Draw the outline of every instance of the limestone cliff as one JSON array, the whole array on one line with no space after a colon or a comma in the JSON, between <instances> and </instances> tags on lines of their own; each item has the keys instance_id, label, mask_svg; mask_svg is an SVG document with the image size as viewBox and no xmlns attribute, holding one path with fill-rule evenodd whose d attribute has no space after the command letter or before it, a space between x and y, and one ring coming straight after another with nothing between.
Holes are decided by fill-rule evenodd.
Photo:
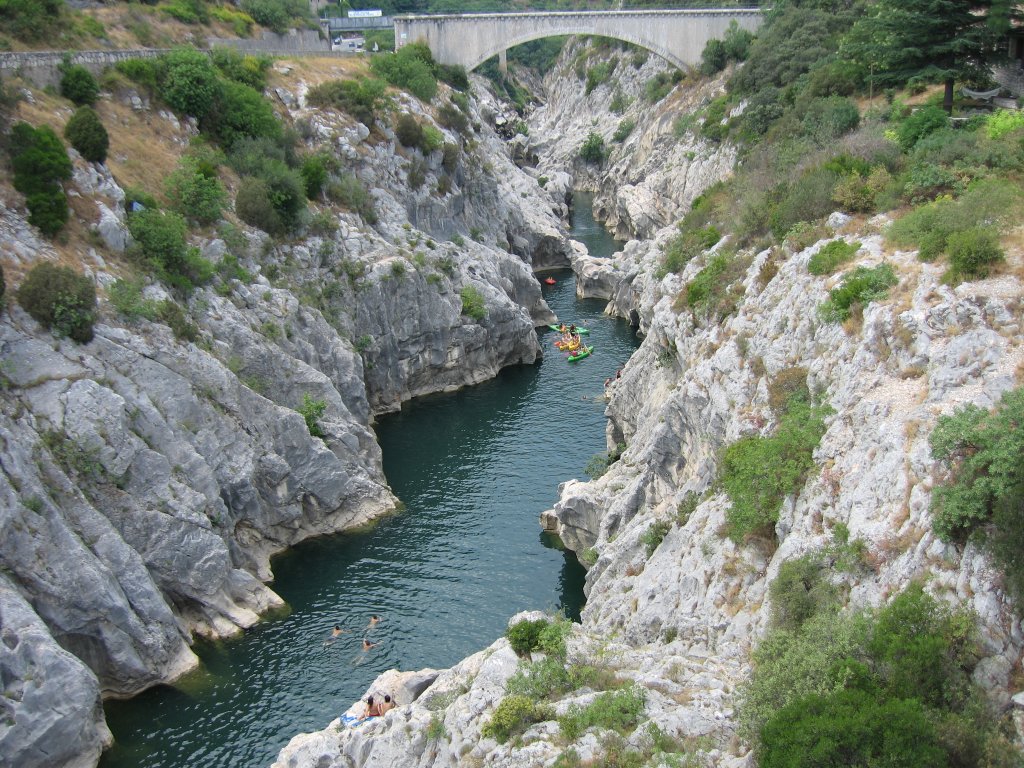
<instances>
[{"instance_id":1,"label":"limestone cliff","mask_svg":"<svg viewBox=\"0 0 1024 768\"><path fill-rule=\"evenodd\" d=\"M1005 390L1020 384L1024 356L1019 252L1005 275L952 288L941 283L941 269L886 247L880 233L887 219L830 218L832 236L860 243L855 265L891 264L900 280L888 299L867 305L860 324L822 323L816 310L839 277L814 277L806 270L810 256L825 245L745 252L749 264L734 285L735 310L722 322L709 322L676 302L681 291L712 255L705 252L679 273L659 277L660 249L675 232L671 218L686 204L681 198L647 222L608 214L615 227L652 236L630 244L612 259L594 260L578 249L573 260L583 294L609 298L609 312L636 321L646 339L609 392L608 450L624 443L622 454L596 482L567 481L542 521L589 565L583 621L568 638L568 656L640 684L647 696L642 721L689 741L691 765L753 766L753 756L737 732L737 691L750 676L750 654L770 622L769 586L785 560L831 545L841 529L865 544L860 567L834 576L848 586L850 605L879 606L913 579L925 580L932 595L972 610L977 616L982 658L974 674L997 708L1009 707L1024 643L1024 633L990 560L973 545L964 550L942 543L932 531L929 503L936 471L927 440L939 416L966 402L990 408ZM589 686L553 697L553 710L511 744L483 735L519 664L506 639L502 640L446 671L381 677L370 690L397 692L399 707L382 719L355 729L336 722L320 733L297 736L281 753L273 768L335 767L398 764L425 766L551 766L571 746L580 765L605 751L593 731L568 744L552 718L596 696ZM769 384L782 370L806 368L806 382L832 408L810 478L783 506L772 544L734 544L723 532L729 499L714 488L720 449L742 436L768 433L776 417L769 405ZM591 127L612 125L599 97L595 113L585 112L581 81L562 77L531 129L542 169L567 169L576 162L563 124L555 135L553 116L560 113L576 128L575 147ZM610 173L581 180L613 201L633 182L615 172L614 155ZM650 166L668 169L652 181L658 189L673 188L670 155L649 138ZM732 151L723 147L701 161L708 168L728 168ZM651 549L647 534L656 523L666 532ZM686 168L675 168L678 189L687 188ZM649 131L670 120L654 115ZM639 747L643 728L627 739Z\"/></svg>"},{"instance_id":2,"label":"limestone cliff","mask_svg":"<svg viewBox=\"0 0 1024 768\"><path fill-rule=\"evenodd\" d=\"M51 336L12 299L0 319L0 637L0 665L4 683L0 747L5 762L22 766L93 765L109 739L100 708L100 695L127 696L180 675L198 663L189 646L196 636L219 638L239 633L281 602L271 588L270 556L304 539L362 526L395 508L371 425L374 414L396 409L409 397L478 383L510 364L535 362L541 354L534 327L553 319L531 270L531 256L567 264L569 247L544 191L516 166L473 100L469 108L478 131L471 142L445 131L445 137L461 148L452 187L438 192L441 155L403 149L383 121L370 132L345 114L306 106L307 76L279 63L273 89L289 121L304 121L307 149L330 151L371 189L379 219L372 227L354 214L320 203L320 212L336 225L329 234L276 241L236 221L229 244L212 230L191 240L214 264L238 263L217 287L196 290L182 307L187 328L176 333L161 321L121 315L104 295L117 278L129 275L123 189L109 167L74 159L72 235L55 247L26 224L22 198L5 184L0 199L0 245L9 293L39 260L64 262L96 278L102 311L92 342L82 345ZM128 136L148 142L154 167L174 161L197 133L194 123L151 108L142 95L124 87L106 94L98 110ZM24 88L24 116L61 125L72 112L63 100ZM298 411L305 397L325 404L316 438ZM484 312L475 318L463 314L462 291L469 286L483 298ZM147 161L121 152L115 139L110 166L125 169ZM402 94L398 107L434 119L424 105ZM146 300L175 299L155 281L146 287ZM425 184L409 181L414 163L423 171ZM307 61L301 72L323 76Z\"/></svg>"}]
</instances>

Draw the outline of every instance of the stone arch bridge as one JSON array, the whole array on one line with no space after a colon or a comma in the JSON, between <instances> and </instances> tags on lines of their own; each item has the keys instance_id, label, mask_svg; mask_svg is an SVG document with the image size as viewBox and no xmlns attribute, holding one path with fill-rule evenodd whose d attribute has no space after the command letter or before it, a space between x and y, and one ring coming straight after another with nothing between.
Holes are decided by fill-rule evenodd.
<instances>
[{"instance_id":1,"label":"stone arch bridge","mask_svg":"<svg viewBox=\"0 0 1024 768\"><path fill-rule=\"evenodd\" d=\"M470 71L497 53L503 59L508 48L540 38L563 35L596 35L627 41L649 50L682 69L699 64L702 51L709 40L723 37L731 21L754 33L763 21L763 11L757 8L744 9L658 10L636 10L585 12L528 12L394 17L396 47L419 41L427 42L436 61L444 64L461 65Z\"/></svg>"}]
</instances>

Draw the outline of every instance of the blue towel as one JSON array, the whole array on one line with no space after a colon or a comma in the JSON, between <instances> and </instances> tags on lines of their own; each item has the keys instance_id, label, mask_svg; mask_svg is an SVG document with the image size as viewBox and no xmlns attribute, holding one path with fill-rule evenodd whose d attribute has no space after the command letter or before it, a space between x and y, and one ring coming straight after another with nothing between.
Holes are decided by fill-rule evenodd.
<instances>
[{"instance_id":1,"label":"blue towel","mask_svg":"<svg viewBox=\"0 0 1024 768\"><path fill-rule=\"evenodd\" d=\"M344 725L351 727L355 727L366 722L377 719L377 717L373 716L361 719L355 715L351 715L346 713L346 714L341 715L341 720Z\"/></svg>"}]
</instances>

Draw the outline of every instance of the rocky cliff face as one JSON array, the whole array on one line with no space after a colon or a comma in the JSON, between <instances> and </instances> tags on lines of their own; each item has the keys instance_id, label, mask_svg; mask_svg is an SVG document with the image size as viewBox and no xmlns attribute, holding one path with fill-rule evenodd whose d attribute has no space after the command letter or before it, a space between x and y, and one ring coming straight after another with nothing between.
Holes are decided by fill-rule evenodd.
<instances>
[{"instance_id":1,"label":"rocky cliff face","mask_svg":"<svg viewBox=\"0 0 1024 768\"><path fill-rule=\"evenodd\" d=\"M1023 360L1021 281L1013 274L951 288L940 283L940 268L918 262L916 254L888 250L879 234L886 217L863 221L832 216L833 236L862 243L854 262L868 267L887 261L901 278L888 299L867 305L861 322L843 326L821 322L816 309L839 277L813 277L806 263L825 241L801 249L754 251L734 291L736 310L723 322L708 322L675 302L710 254L696 258L681 274L656 277L662 246L675 232L658 213L649 224L615 224L654 237L631 243L612 259L596 260L579 251L573 256L582 294L608 297L609 312L634 320L646 339L609 392L608 448L626 445L619 459L595 482L568 481L541 522L589 564L583 620L567 640L569 661L589 663L644 687L646 703L642 719L691 744L690 755L702 765L753 766L753 757L737 732L737 692L750 675L750 654L767 627L771 608L767 589L784 561L833 544L842 529L866 545L859 568L833 576L847 584L850 605L879 606L913 579L925 580L931 594L975 611L983 650L974 676L1001 708L1015 692L1013 672L1024 650L1024 634L989 560L977 548L945 545L932 532L929 504L936 468L927 440L939 416L966 402L989 408L1005 390L1020 384ZM549 714L513 743L502 744L483 734L520 663L503 638L489 648L442 673L422 693L401 677L383 676L370 691L398 693L399 708L371 724L345 729L338 720L323 732L295 737L273 768L362 766L390 764L464 766L550 766L571 746L583 765L606 749L593 732L567 744ZM766 434L774 425L768 386L780 372L804 367L808 384L833 409L814 457L816 469L800 491L786 500L771 543L736 545L722 533L729 499L714 489L719 450L743 435ZM576 105L562 116L581 134L610 121L602 109L585 113L578 79L562 78L531 129L543 169L572 166L571 142L550 130L560 107ZM594 699L594 690L583 688L552 698L555 716ZM612 201L626 180L613 171L598 182ZM669 155L659 153L654 142L649 162L671 178ZM657 524L666 533L650 552L646 534ZM717 158L705 157L705 167L729 166L728 148ZM642 727L626 740L637 748L644 740ZM1019 253L1010 272L1019 273Z\"/></svg>"},{"instance_id":2,"label":"rocky cliff face","mask_svg":"<svg viewBox=\"0 0 1024 768\"><path fill-rule=\"evenodd\" d=\"M84 346L50 336L12 300L0 319L0 628L3 687L0 753L16 766L93 765L109 739L100 708L100 694L126 696L178 676L198 664L189 646L194 637L226 638L250 626L281 601L268 586L270 556L306 538L362 526L394 509L371 424L374 414L395 409L412 396L478 383L509 364L534 362L541 354L534 327L553 319L531 270L530 255L568 264L569 247L545 192L516 166L473 102L471 118L482 127L471 143L445 131L446 139L462 147L452 189L437 192L441 152L425 158L400 147L384 125L375 136L346 116L304 106L306 83L286 66L278 68L276 93L291 119L308 119L310 148L332 151L372 189L380 221L371 228L356 215L323 206L338 228L333 234L274 243L255 230L236 224L236 243L208 237L194 242L216 264L230 251L244 268L239 278L194 293L183 308L195 341L181 340L164 323L123 317L102 296L126 272L123 190L107 169L75 159L75 176L69 187L82 228L93 227L95 238L56 249L27 226L20 196L5 188L0 208L0 243L9 290L34 263L45 260L70 262L96 279L102 299L95 339ZM124 121L182 150L195 126L149 109L137 93L109 94L132 111ZM306 396L326 405L318 423L324 439L312 436L298 409ZM482 296L485 312L476 319L464 315L462 292L469 287ZM412 185L408 174L414 162L424 166L425 183ZM429 119L422 104L403 97L401 107ZM173 298L155 283L145 290L148 299Z\"/></svg>"}]
</instances>

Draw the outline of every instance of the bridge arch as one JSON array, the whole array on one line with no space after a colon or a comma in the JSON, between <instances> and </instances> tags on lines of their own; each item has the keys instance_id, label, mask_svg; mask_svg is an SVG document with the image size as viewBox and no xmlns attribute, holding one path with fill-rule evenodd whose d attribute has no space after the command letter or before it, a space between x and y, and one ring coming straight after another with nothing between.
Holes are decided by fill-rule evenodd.
<instances>
[{"instance_id":1,"label":"bridge arch","mask_svg":"<svg viewBox=\"0 0 1024 768\"><path fill-rule=\"evenodd\" d=\"M708 40L724 37L731 21L754 33L763 21L762 10L752 9L644 10L586 12L576 11L474 14L394 17L397 47L421 40L429 46L435 59L444 64L461 65L471 70L491 57L519 44L547 37L563 35L596 35L632 43L648 50L680 68L696 66Z\"/></svg>"},{"instance_id":2,"label":"bridge arch","mask_svg":"<svg viewBox=\"0 0 1024 768\"><path fill-rule=\"evenodd\" d=\"M622 34L613 35L598 33L588 29L579 28L569 31L557 33L536 33L518 36L494 45L479 55L478 60L464 65L467 70L472 71L492 57L504 51L525 43L549 37L568 35L598 35L634 44L668 61L679 69L684 70L690 65L669 51L660 46L656 47L646 40L639 39L635 36Z\"/></svg>"}]
</instances>

